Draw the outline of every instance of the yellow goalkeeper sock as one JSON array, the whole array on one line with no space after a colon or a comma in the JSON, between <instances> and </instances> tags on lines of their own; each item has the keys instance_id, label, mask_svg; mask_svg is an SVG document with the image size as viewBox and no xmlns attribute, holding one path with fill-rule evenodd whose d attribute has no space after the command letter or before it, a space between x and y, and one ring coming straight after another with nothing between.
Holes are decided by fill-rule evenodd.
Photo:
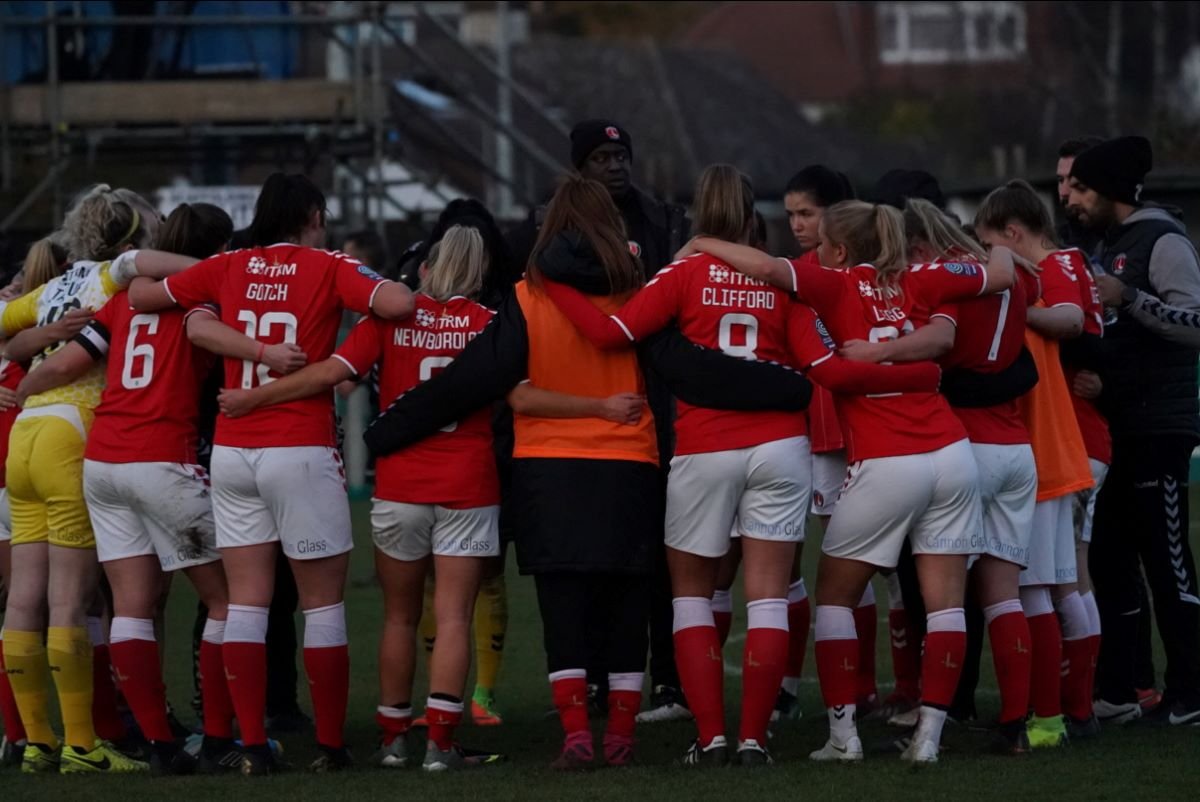
<instances>
[{"instance_id":1,"label":"yellow goalkeeper sock","mask_svg":"<svg viewBox=\"0 0 1200 802\"><path fill-rule=\"evenodd\" d=\"M502 662L508 619L507 594L505 576L501 575L482 581L475 605L473 621L476 657L476 680L475 699L482 702L481 696L490 700Z\"/></svg>"},{"instance_id":2,"label":"yellow goalkeeper sock","mask_svg":"<svg viewBox=\"0 0 1200 802\"><path fill-rule=\"evenodd\" d=\"M17 631L6 628L3 641L4 658L9 680L29 742L47 745L52 749L57 747L58 741L49 723L48 695L49 683L49 667L42 632Z\"/></svg>"},{"instance_id":3,"label":"yellow goalkeeper sock","mask_svg":"<svg viewBox=\"0 0 1200 802\"><path fill-rule=\"evenodd\" d=\"M46 649L51 672L57 687L64 729L64 740L68 745L88 750L94 749L96 739L92 717L93 689L93 648L86 627L52 627L48 628Z\"/></svg>"}]
</instances>

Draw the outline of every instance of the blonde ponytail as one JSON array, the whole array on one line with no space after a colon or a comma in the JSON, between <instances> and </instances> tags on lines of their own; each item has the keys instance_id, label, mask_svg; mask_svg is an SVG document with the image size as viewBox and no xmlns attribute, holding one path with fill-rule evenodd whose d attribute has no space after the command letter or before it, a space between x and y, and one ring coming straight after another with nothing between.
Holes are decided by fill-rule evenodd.
<instances>
[{"instance_id":1,"label":"blonde ponytail","mask_svg":"<svg viewBox=\"0 0 1200 802\"><path fill-rule=\"evenodd\" d=\"M944 257L953 250L959 250L978 262L986 262L985 250L978 242L968 235L944 212L928 200L911 198L906 201L904 213L904 224L910 240L922 239L929 244L939 257Z\"/></svg>"},{"instance_id":2,"label":"blonde ponytail","mask_svg":"<svg viewBox=\"0 0 1200 802\"><path fill-rule=\"evenodd\" d=\"M846 248L849 259L855 264L869 263L876 268L878 288L898 291L899 278L907 268L907 240L905 235L904 218L898 210L886 205L876 205L860 201L844 201L827 208L822 219L822 226L828 240Z\"/></svg>"},{"instance_id":3,"label":"blonde ponytail","mask_svg":"<svg viewBox=\"0 0 1200 802\"><path fill-rule=\"evenodd\" d=\"M70 259L74 261L84 260L105 261L113 259L128 247L141 248L151 246L158 226L158 212L141 196L127 189L114 190L106 184L98 184L82 194L67 214L63 226Z\"/></svg>"},{"instance_id":4,"label":"blonde ponytail","mask_svg":"<svg viewBox=\"0 0 1200 802\"><path fill-rule=\"evenodd\" d=\"M474 298L480 293L488 266L488 253L481 233L474 227L455 225L448 228L441 240L432 247L426 262L426 273L420 284L420 291L443 303L455 296Z\"/></svg>"},{"instance_id":5,"label":"blonde ponytail","mask_svg":"<svg viewBox=\"0 0 1200 802\"><path fill-rule=\"evenodd\" d=\"M27 293L42 286L63 273L67 263L67 250L55 240L55 235L50 235L34 243L30 248L25 259L22 270L23 277L22 292Z\"/></svg>"}]
</instances>

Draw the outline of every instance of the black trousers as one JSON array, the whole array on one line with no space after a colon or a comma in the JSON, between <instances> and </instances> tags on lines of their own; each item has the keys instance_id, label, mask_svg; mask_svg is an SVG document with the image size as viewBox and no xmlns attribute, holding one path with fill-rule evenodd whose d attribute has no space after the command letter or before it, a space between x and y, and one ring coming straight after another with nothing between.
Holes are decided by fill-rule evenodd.
<instances>
[{"instance_id":1,"label":"black trousers","mask_svg":"<svg viewBox=\"0 0 1200 802\"><path fill-rule=\"evenodd\" d=\"M650 590L649 577L630 575L554 572L535 574L535 583L542 622L548 672L591 667L606 674L642 672L645 668ZM603 633L605 646L603 653L596 656L593 637Z\"/></svg>"},{"instance_id":2,"label":"black trousers","mask_svg":"<svg viewBox=\"0 0 1200 802\"><path fill-rule=\"evenodd\" d=\"M1103 629L1099 677L1101 697L1113 703L1134 702L1138 673L1138 646L1144 635L1141 620L1140 570L1144 569L1153 599L1154 612L1167 660L1164 676L1164 695L1190 707L1200 703L1200 594L1192 551L1189 543L1188 478L1193 442L1183 437L1150 437L1141 439L1123 438L1114 442L1113 462L1097 501L1089 564Z\"/></svg>"}]
</instances>

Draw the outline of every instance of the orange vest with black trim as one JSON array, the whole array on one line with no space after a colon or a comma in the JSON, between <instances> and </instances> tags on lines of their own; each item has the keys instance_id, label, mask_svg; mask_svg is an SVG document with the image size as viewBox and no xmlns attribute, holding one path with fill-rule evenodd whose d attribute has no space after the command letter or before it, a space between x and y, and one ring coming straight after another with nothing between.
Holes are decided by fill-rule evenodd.
<instances>
[{"instance_id":1,"label":"orange vest with black trim","mask_svg":"<svg viewBox=\"0 0 1200 802\"><path fill-rule=\"evenodd\" d=\"M529 346L528 379L536 388L595 399L622 393L645 394L644 378L634 348L604 352L592 346L544 293L521 280L514 288L527 326ZM576 458L606 460L622 460L659 464L653 415L645 404L639 424L629 426L597 418L561 419L514 415L514 458ZM593 299L604 312L613 313L622 305L624 298L615 296Z\"/></svg>"}]
</instances>

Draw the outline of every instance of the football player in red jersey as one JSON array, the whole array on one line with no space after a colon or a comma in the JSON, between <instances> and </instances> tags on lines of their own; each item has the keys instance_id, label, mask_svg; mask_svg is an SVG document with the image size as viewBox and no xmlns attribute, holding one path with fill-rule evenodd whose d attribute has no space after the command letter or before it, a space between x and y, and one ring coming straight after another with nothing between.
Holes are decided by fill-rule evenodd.
<instances>
[{"instance_id":1,"label":"football player in red jersey","mask_svg":"<svg viewBox=\"0 0 1200 802\"><path fill-rule=\"evenodd\" d=\"M812 452L812 512L824 529L835 506L847 473L846 449L832 394L827 388L817 383L807 413ZM800 251L800 258L818 265L819 226L824 210L836 203L855 198L853 188L845 175L822 165L809 165L795 174L786 185L784 200L790 230ZM811 608L805 584L796 563L788 590L789 646L788 665L772 719L797 717L800 712L796 699L811 625ZM877 607L872 585L868 584L863 598L855 608L854 615L860 643L858 708L859 716L866 715L877 703L875 642L877 627ZM900 667L896 692L885 707L892 709L915 706L920 690L916 687L918 668L906 672L904 659L896 660L894 651L894 663ZM894 615L888 614L893 629L905 630L902 603L898 608L892 595Z\"/></svg>"},{"instance_id":2,"label":"football player in red jersey","mask_svg":"<svg viewBox=\"0 0 1200 802\"><path fill-rule=\"evenodd\" d=\"M220 655L227 601L225 579L216 549L207 473L197 464L196 445L201 385L212 363L211 354L190 344L185 329L222 328L210 307L139 314L129 306L127 293L117 293L74 340L33 370L23 391L42 392L74 380L98 361L107 358L106 385L85 450L84 491L97 540L97 551L113 593L113 618L110 635L112 666L140 729L152 746L151 767L160 774L188 774L197 766L174 738L169 725L154 620L167 572L183 569L210 613L200 651L205 709L201 767L216 771L233 749L233 716ZM227 214L215 206L199 204L177 207L158 234L161 250L201 258L223 250L234 227ZM293 346L275 345L263 357L282 371L302 366ZM253 353L258 346L242 335L227 332Z\"/></svg>"},{"instance_id":3,"label":"football player in red jersey","mask_svg":"<svg viewBox=\"0 0 1200 802\"><path fill-rule=\"evenodd\" d=\"M936 762L941 730L959 678L966 643L963 604L967 557L982 551L977 467L964 430L942 396L932 392L847 397L839 407L852 463L849 478L826 535L818 576L816 630L818 668L832 731L827 745L810 756L816 760L861 760L864 752L854 723L858 650L853 611L874 572L894 567L905 538L912 542L928 612L927 635L922 672L922 704L918 728L904 758L916 762ZM694 248L722 259L748 275L794 292L798 300L811 304L838 344L857 338L879 343L914 329L914 311L1009 288L1014 281L1011 254L995 248L987 266L971 264L930 265L908 271L903 220L898 210L854 201L837 204L826 211L821 224L820 266L770 258L754 250L705 237L693 241Z\"/></svg>"},{"instance_id":4,"label":"football player in red jersey","mask_svg":"<svg viewBox=\"0 0 1200 802\"><path fill-rule=\"evenodd\" d=\"M249 774L270 773L274 763L263 723L266 686L265 636L277 551L281 548L292 566L305 619L304 660L313 700L317 741L323 753L311 767L317 771L337 770L352 763L342 737L349 684L349 666L343 595L352 539L343 467L335 443L332 396L320 395L268 408L239 419L218 419L212 463L214 520L231 596L223 649L229 686L245 746L242 770ZM319 249L325 240L325 198L318 188L303 176L275 174L267 179L258 199L250 231L254 247L208 258L169 281L131 288L130 301L139 312L151 312L177 305L188 308L211 302L219 305L222 322L258 341L261 354L269 344L294 343L312 360L322 361L331 355L344 308L393 320L412 313L412 292L343 254ZM250 388L277 378L261 358L243 360L225 358L227 388Z\"/></svg>"},{"instance_id":5,"label":"football player in red jersey","mask_svg":"<svg viewBox=\"0 0 1200 802\"><path fill-rule=\"evenodd\" d=\"M724 725L723 664L710 602L720 561L729 548L731 527L736 523L742 544L749 631L744 649L742 714L737 755L743 766L770 762L765 748L767 725L778 694L788 654L787 587L797 545L802 543L811 490L809 449L804 416L795 413L770 411L748 413L699 408L680 402L675 428L677 442L667 486L666 541L674 595L676 649L683 686L700 733L684 763L723 763L729 754ZM860 370L833 355L819 333L817 321L808 306L789 303L783 291L746 277L716 259L700 253L664 268L628 303L610 317L600 312L581 292L547 281L547 292L594 344L602 348L625 347L678 321L682 333L695 344L746 359L768 360L802 368L813 378L842 393L932 391L939 376L931 365L920 371ZM753 193L748 182L730 165L708 167L697 182L695 216L697 229L724 241L746 243L753 221Z\"/></svg>"},{"instance_id":6,"label":"football player in red jersey","mask_svg":"<svg viewBox=\"0 0 1200 802\"><path fill-rule=\"evenodd\" d=\"M1099 651L1099 611L1091 615L1077 584L1076 534L1071 514L1078 492L1092 493L1098 476L1088 459L1107 439L1107 426L1099 415L1082 417L1058 359L1058 341L1080 336L1088 322L1083 308L1099 301L1082 253L1076 249L1059 250L1049 210L1027 182L1013 181L989 194L977 213L976 227L984 241L1007 246L1040 266L1041 297L1038 306L1029 310L1029 326L1052 364L1038 367L1043 377L1023 407L1030 424L1039 473L1038 513L1034 523L1034 549L1030 566L1021 577L1022 597L1040 600L1043 622L1030 615L1034 638L1034 717L1029 733L1035 747L1065 743L1064 732L1074 739L1098 734L1098 724L1093 714L1093 663ZM1048 652L1052 656L1039 660L1039 652ZM1051 669L1063 665L1066 672ZM1038 542L1048 547L1039 551Z\"/></svg>"},{"instance_id":7,"label":"football player in red jersey","mask_svg":"<svg viewBox=\"0 0 1200 802\"><path fill-rule=\"evenodd\" d=\"M985 551L971 568L971 589L981 608L989 631L1001 695L1000 746L1015 754L1029 751L1025 728L1030 688L1030 631L1019 599L1019 573L1028 563L1038 478L1030 438L1015 397L986 407L951 406L966 430L979 468ZM1023 350L1027 299L1038 294L1037 280L1025 270L1010 290L925 311L930 321L915 334L885 343L848 342L842 353L871 361L906 361L936 357L947 371L966 370L995 375L1013 365ZM983 262L985 249L966 235L947 215L927 200L909 199L904 212L910 259L916 263Z\"/></svg>"},{"instance_id":8,"label":"football player in red jersey","mask_svg":"<svg viewBox=\"0 0 1200 802\"><path fill-rule=\"evenodd\" d=\"M411 727L416 628L421 612L426 577L431 567L436 575L434 609L438 629L430 664L430 692L424 713L430 730L423 767L427 771L452 770L482 763L481 757L466 756L454 741L454 732L463 717L463 694L469 666L469 635L474 604L487 559L499 555L499 486L492 449L491 409L483 408L424 441L378 459L372 513L376 568L384 594L385 620L380 646L380 701L376 719L383 733L381 749L372 761L386 768L408 765L407 731ZM415 314L401 322L386 322L369 317L361 321L332 357L286 378L250 390L223 390L220 403L225 414L236 418L266 406L312 396L348 379L363 379L378 364L381 403L385 406L451 363L466 344L491 321L493 313L475 301L484 285L488 259L482 236L476 228L453 225L431 250L427 265L423 263Z\"/></svg>"}]
</instances>

